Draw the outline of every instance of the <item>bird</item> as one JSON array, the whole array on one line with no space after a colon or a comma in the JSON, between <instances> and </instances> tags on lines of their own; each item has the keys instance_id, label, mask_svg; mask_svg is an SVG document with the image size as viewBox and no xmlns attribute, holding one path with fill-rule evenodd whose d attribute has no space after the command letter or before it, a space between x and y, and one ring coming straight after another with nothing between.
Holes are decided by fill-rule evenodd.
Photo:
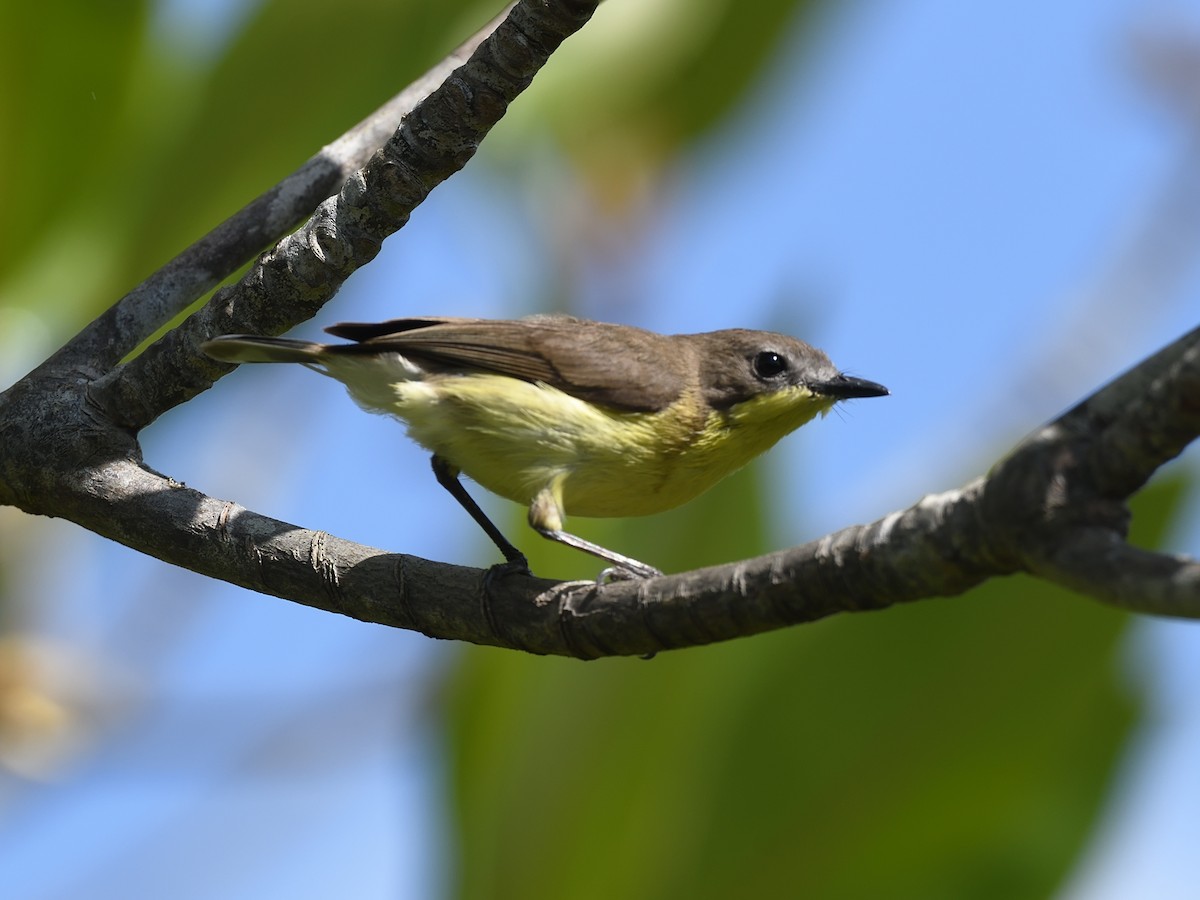
<instances>
[{"instance_id":1,"label":"bird","mask_svg":"<svg viewBox=\"0 0 1200 900\"><path fill-rule=\"evenodd\" d=\"M529 574L528 561L481 509L459 480L462 474L493 493L528 507L528 524L543 537L581 550L609 563L614 577L647 578L663 574L656 568L565 531L565 517L633 517L669 510L693 499L800 427L846 400L889 395L884 385L842 373L822 351L792 336L743 328L668 336L636 327L546 313L517 319L434 317L400 318L377 323L340 323L324 330L348 343L328 343L241 334L219 336L200 345L208 356L227 363L298 363L341 382L361 408L402 420L411 439L431 453L434 476L486 533L506 560L494 570Z\"/></svg>"}]
</instances>

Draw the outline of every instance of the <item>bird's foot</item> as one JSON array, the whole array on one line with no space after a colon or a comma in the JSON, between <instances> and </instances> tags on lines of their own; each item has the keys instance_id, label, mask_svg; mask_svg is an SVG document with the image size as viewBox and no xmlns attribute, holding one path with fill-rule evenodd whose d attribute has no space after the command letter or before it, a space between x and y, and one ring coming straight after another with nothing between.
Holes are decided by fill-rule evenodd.
<instances>
[{"instance_id":1,"label":"bird's foot","mask_svg":"<svg viewBox=\"0 0 1200 900\"><path fill-rule=\"evenodd\" d=\"M596 584L601 585L620 581L639 580L660 577L664 574L661 570L640 562L627 558L622 564L607 567L600 572L596 579Z\"/></svg>"},{"instance_id":2,"label":"bird's foot","mask_svg":"<svg viewBox=\"0 0 1200 900\"><path fill-rule=\"evenodd\" d=\"M497 578L503 578L513 575L532 576L526 557L522 554L507 559L503 562L492 565L485 573L484 577L485 587Z\"/></svg>"}]
</instances>

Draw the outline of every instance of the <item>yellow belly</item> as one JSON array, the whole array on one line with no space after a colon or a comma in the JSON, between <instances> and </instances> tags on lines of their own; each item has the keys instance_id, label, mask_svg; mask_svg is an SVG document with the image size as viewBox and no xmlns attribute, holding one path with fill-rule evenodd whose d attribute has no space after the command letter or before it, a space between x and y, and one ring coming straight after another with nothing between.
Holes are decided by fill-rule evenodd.
<instances>
[{"instance_id":1,"label":"yellow belly","mask_svg":"<svg viewBox=\"0 0 1200 900\"><path fill-rule=\"evenodd\" d=\"M483 374L443 376L421 380L403 380L358 386L345 372L331 373L345 382L360 405L402 418L414 440L493 493L527 505L543 490L556 484L563 513L591 517L641 516L671 509L695 497L831 405L810 395L760 397L724 413L698 414L696 404L685 399L658 413L635 413L612 410L587 403L554 388L502 376Z\"/></svg>"}]
</instances>

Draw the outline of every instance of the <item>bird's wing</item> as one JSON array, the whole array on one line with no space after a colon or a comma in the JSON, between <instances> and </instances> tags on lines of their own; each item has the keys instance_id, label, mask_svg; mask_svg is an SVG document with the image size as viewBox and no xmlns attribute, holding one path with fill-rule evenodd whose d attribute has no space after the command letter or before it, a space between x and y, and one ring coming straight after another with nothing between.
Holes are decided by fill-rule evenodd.
<instances>
[{"instance_id":1,"label":"bird's wing","mask_svg":"<svg viewBox=\"0 0 1200 900\"><path fill-rule=\"evenodd\" d=\"M580 399L624 410L657 411L673 403L694 379L695 363L690 357L691 345L633 327L600 323L564 316L539 316L518 320L432 318L400 319L376 324L346 323L327 328L328 333L359 342L329 349L334 352L358 353L393 352L459 370L486 371L552 386ZM673 342L668 352L664 352L663 340Z\"/></svg>"}]
</instances>

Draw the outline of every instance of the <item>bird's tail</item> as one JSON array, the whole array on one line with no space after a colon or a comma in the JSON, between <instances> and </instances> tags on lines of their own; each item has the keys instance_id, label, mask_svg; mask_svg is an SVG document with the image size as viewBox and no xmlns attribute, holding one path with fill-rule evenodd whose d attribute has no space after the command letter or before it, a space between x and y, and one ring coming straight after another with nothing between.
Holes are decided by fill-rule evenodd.
<instances>
[{"instance_id":1,"label":"bird's tail","mask_svg":"<svg viewBox=\"0 0 1200 900\"><path fill-rule=\"evenodd\" d=\"M225 362L236 363L288 362L312 365L321 362L321 356L327 346L319 343L281 338L247 335L224 335L201 344L201 349L212 358Z\"/></svg>"}]
</instances>

